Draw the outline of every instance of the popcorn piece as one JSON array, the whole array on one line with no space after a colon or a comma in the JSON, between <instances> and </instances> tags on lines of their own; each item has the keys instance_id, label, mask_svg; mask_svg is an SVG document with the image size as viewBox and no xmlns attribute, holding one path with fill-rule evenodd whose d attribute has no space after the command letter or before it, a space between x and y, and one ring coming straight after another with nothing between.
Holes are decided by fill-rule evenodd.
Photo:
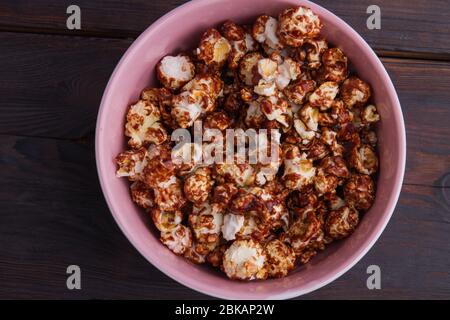
<instances>
[{"instance_id":1,"label":"popcorn piece","mask_svg":"<svg viewBox=\"0 0 450 320\"><path fill-rule=\"evenodd\" d=\"M273 203L266 203L264 196L268 193L258 194L258 192L263 191L261 188L253 188L249 189L240 189L237 195L232 202L229 209L231 214L244 215L244 223L242 227L236 235L237 238L242 239L252 238L262 240L269 236L271 228L275 226L276 222L280 222L282 212L281 211L282 208L277 208L278 212L272 207L281 202L274 197L273 199Z\"/></svg>"},{"instance_id":2,"label":"popcorn piece","mask_svg":"<svg viewBox=\"0 0 450 320\"><path fill-rule=\"evenodd\" d=\"M344 187L344 191L345 201L351 206L352 206L358 210L368 210L372 205L374 201L375 195L375 186L373 181L370 176L361 174L356 174L351 177L347 182Z\"/></svg>"},{"instance_id":3,"label":"popcorn piece","mask_svg":"<svg viewBox=\"0 0 450 320\"><path fill-rule=\"evenodd\" d=\"M299 190L312 182L314 177L316 173L316 169L313 165L313 161L307 158L306 154L301 154L297 146L290 147L284 152L285 156L284 162L285 168L283 178L284 183L286 187L291 190Z\"/></svg>"},{"instance_id":4,"label":"popcorn piece","mask_svg":"<svg viewBox=\"0 0 450 320\"><path fill-rule=\"evenodd\" d=\"M308 210L304 213L303 217L299 217L291 226L286 233L282 238L285 242L289 243L292 248L297 256L298 256L315 240L321 235L321 226L320 222L316 217L312 210Z\"/></svg>"},{"instance_id":5,"label":"popcorn piece","mask_svg":"<svg viewBox=\"0 0 450 320\"><path fill-rule=\"evenodd\" d=\"M224 216L224 219L222 227L222 234L224 239L228 241L233 240L235 240L236 236L236 234L240 231L244 224L245 219L243 215L238 215L229 213Z\"/></svg>"},{"instance_id":6,"label":"popcorn piece","mask_svg":"<svg viewBox=\"0 0 450 320\"><path fill-rule=\"evenodd\" d=\"M331 157L327 157L322 160L319 165L319 168L326 174L333 175L341 179L347 179L350 175L350 173L343 158L339 156L333 156Z\"/></svg>"},{"instance_id":7,"label":"popcorn piece","mask_svg":"<svg viewBox=\"0 0 450 320\"><path fill-rule=\"evenodd\" d=\"M230 205L230 212L242 215L246 214L250 214L260 209L259 204L255 195L245 189L241 188L236 195ZM258 214L256 212L255 216Z\"/></svg>"},{"instance_id":8,"label":"popcorn piece","mask_svg":"<svg viewBox=\"0 0 450 320\"><path fill-rule=\"evenodd\" d=\"M278 89L283 90L288 86L291 81L295 80L299 77L302 72L301 68L301 64L297 62L290 58L285 58L278 66L276 79L275 79Z\"/></svg>"},{"instance_id":9,"label":"popcorn piece","mask_svg":"<svg viewBox=\"0 0 450 320\"><path fill-rule=\"evenodd\" d=\"M253 36L256 41L267 46L272 49L276 50L280 50L283 48L283 44L280 41L277 34L278 22L275 18L265 15L261 15L263 16L258 17L253 26L252 33Z\"/></svg>"},{"instance_id":10,"label":"popcorn piece","mask_svg":"<svg viewBox=\"0 0 450 320\"><path fill-rule=\"evenodd\" d=\"M160 113L161 117L161 121L168 127L174 129L179 127L173 119L170 112L172 107L172 101L173 95L171 91L166 88L145 88L141 94L141 99L149 102L153 104L159 108Z\"/></svg>"},{"instance_id":11,"label":"popcorn piece","mask_svg":"<svg viewBox=\"0 0 450 320\"><path fill-rule=\"evenodd\" d=\"M171 212L164 212L158 208L154 208L150 211L152 220L159 231L164 232L169 232L181 224L183 217L183 213L179 210Z\"/></svg>"},{"instance_id":12,"label":"popcorn piece","mask_svg":"<svg viewBox=\"0 0 450 320\"><path fill-rule=\"evenodd\" d=\"M224 36L229 42L231 46L231 51L228 60L228 65L230 69L235 69L239 66L239 62L242 58L247 52L247 46L246 31L240 26L231 21L226 21L222 26L221 31Z\"/></svg>"},{"instance_id":13,"label":"popcorn piece","mask_svg":"<svg viewBox=\"0 0 450 320\"><path fill-rule=\"evenodd\" d=\"M328 128L324 127L326 128L322 128L321 140L326 144L328 145L331 150L333 154L333 156L342 156L344 152L344 147L337 142L337 133Z\"/></svg>"},{"instance_id":14,"label":"popcorn piece","mask_svg":"<svg viewBox=\"0 0 450 320\"><path fill-rule=\"evenodd\" d=\"M158 205L161 210L170 212L178 210L186 204L186 200L183 194L182 185L180 180L177 177L173 176L167 180L160 183L154 188L155 196L155 201Z\"/></svg>"},{"instance_id":15,"label":"popcorn piece","mask_svg":"<svg viewBox=\"0 0 450 320\"><path fill-rule=\"evenodd\" d=\"M308 159L317 160L321 159L328 155L329 151L326 145L319 139L314 139L310 145L309 146L307 154Z\"/></svg>"},{"instance_id":16,"label":"popcorn piece","mask_svg":"<svg viewBox=\"0 0 450 320\"><path fill-rule=\"evenodd\" d=\"M354 127L356 130L360 129L364 126L361 115L362 113L360 108L353 108L352 111L350 111L353 117L352 118L352 123Z\"/></svg>"},{"instance_id":17,"label":"popcorn piece","mask_svg":"<svg viewBox=\"0 0 450 320\"><path fill-rule=\"evenodd\" d=\"M200 204L206 201L208 197L214 183L211 177L211 169L206 167L197 169L191 176L185 179L184 188L184 193L187 199L195 204Z\"/></svg>"},{"instance_id":18,"label":"popcorn piece","mask_svg":"<svg viewBox=\"0 0 450 320\"><path fill-rule=\"evenodd\" d=\"M214 267L218 267L222 268L223 256L228 247L227 245L220 245L213 250L213 251L208 254L206 258L209 263Z\"/></svg>"},{"instance_id":19,"label":"popcorn piece","mask_svg":"<svg viewBox=\"0 0 450 320\"><path fill-rule=\"evenodd\" d=\"M356 146L352 149L349 157L349 161L352 167L356 169L360 173L370 175L374 173L378 170L378 159L374 151L370 146L366 145L361 145L360 147Z\"/></svg>"},{"instance_id":20,"label":"popcorn piece","mask_svg":"<svg viewBox=\"0 0 450 320\"><path fill-rule=\"evenodd\" d=\"M160 241L165 245L173 252L178 255L183 255L192 245L192 235L190 229L182 225L178 225L169 231L165 232L161 232Z\"/></svg>"},{"instance_id":21,"label":"popcorn piece","mask_svg":"<svg viewBox=\"0 0 450 320\"><path fill-rule=\"evenodd\" d=\"M259 95L269 97L275 95L277 91L276 90L276 86L275 82L267 82L264 80L262 78L254 88L254 92L258 94Z\"/></svg>"},{"instance_id":22,"label":"popcorn piece","mask_svg":"<svg viewBox=\"0 0 450 320\"><path fill-rule=\"evenodd\" d=\"M253 52L258 50L259 49L259 45L258 44L253 37L251 33L252 33L252 26L250 26L246 25L245 27L244 25L245 33L244 37L245 41L247 50L247 52Z\"/></svg>"},{"instance_id":23,"label":"popcorn piece","mask_svg":"<svg viewBox=\"0 0 450 320\"><path fill-rule=\"evenodd\" d=\"M116 158L116 160L118 167L116 174L117 177L127 177L131 181L135 181L142 180L143 176L143 171L147 164L147 152L146 148L141 148L137 150L128 150L119 154Z\"/></svg>"},{"instance_id":24,"label":"popcorn piece","mask_svg":"<svg viewBox=\"0 0 450 320\"><path fill-rule=\"evenodd\" d=\"M192 246L187 248L187 249L184 253L184 257L193 263L198 264L202 264L206 262L206 254L203 253L202 249L199 249L199 245L194 241L193 240Z\"/></svg>"},{"instance_id":25,"label":"popcorn piece","mask_svg":"<svg viewBox=\"0 0 450 320\"><path fill-rule=\"evenodd\" d=\"M312 80L304 80L300 79L287 86L288 87L283 90L283 92L286 96L289 102L296 104L303 104L308 93L313 92L316 86L316 82Z\"/></svg>"},{"instance_id":26,"label":"popcorn piece","mask_svg":"<svg viewBox=\"0 0 450 320\"><path fill-rule=\"evenodd\" d=\"M373 147L375 147L378 141L378 139L376 133L373 131L367 130L363 130L361 133L362 142L370 145Z\"/></svg>"},{"instance_id":27,"label":"popcorn piece","mask_svg":"<svg viewBox=\"0 0 450 320\"><path fill-rule=\"evenodd\" d=\"M281 227L285 230L289 227L290 219L290 215L288 210L284 203L284 201L280 201L273 205L270 211L269 225L273 230L277 229ZM269 208L270 208L270 202L265 205Z\"/></svg>"},{"instance_id":28,"label":"popcorn piece","mask_svg":"<svg viewBox=\"0 0 450 320\"><path fill-rule=\"evenodd\" d=\"M295 119L294 122L294 127L296 131L301 138L301 142L303 145L307 145L311 143L315 136L315 132L310 130L307 127L303 122L303 121L299 119Z\"/></svg>"},{"instance_id":29,"label":"popcorn piece","mask_svg":"<svg viewBox=\"0 0 450 320\"><path fill-rule=\"evenodd\" d=\"M220 77L216 75L206 74L201 74L203 75L198 75L194 77L191 81L186 84L183 88L184 91L193 90L197 90L202 91L208 94L211 100L215 101L219 97L223 95L224 84ZM208 107L203 109L207 110L205 111L210 111L211 107Z\"/></svg>"},{"instance_id":30,"label":"popcorn piece","mask_svg":"<svg viewBox=\"0 0 450 320\"><path fill-rule=\"evenodd\" d=\"M254 187L247 190L253 196L252 198L254 202L247 210L243 210L243 214L253 214L252 210L259 211L255 215L264 221L265 224L269 223L271 227L278 228L281 217L286 209L284 205L284 201L289 191L284 189L283 185L276 181L271 181L263 187Z\"/></svg>"},{"instance_id":31,"label":"popcorn piece","mask_svg":"<svg viewBox=\"0 0 450 320\"><path fill-rule=\"evenodd\" d=\"M236 235L236 238L240 240L247 239L253 239L259 241L265 241L270 234L270 228L267 226L260 220L256 217L252 215L244 215L244 223L242 227Z\"/></svg>"},{"instance_id":32,"label":"popcorn piece","mask_svg":"<svg viewBox=\"0 0 450 320\"><path fill-rule=\"evenodd\" d=\"M313 131L318 131L319 112L318 108L312 106L308 103L309 104L305 104L300 110L299 113L299 117L308 128L309 129Z\"/></svg>"},{"instance_id":33,"label":"popcorn piece","mask_svg":"<svg viewBox=\"0 0 450 320\"><path fill-rule=\"evenodd\" d=\"M167 92L167 94L171 94L170 93L166 88L145 88L141 93L141 99L149 102L157 106L159 106L160 103L162 98L163 92Z\"/></svg>"},{"instance_id":34,"label":"popcorn piece","mask_svg":"<svg viewBox=\"0 0 450 320\"><path fill-rule=\"evenodd\" d=\"M197 56L200 60L204 61L207 66L211 66L209 65L220 67L226 62L231 51L231 46L227 39L221 36L221 34L215 29L209 29L204 33L200 42L199 48L197 50Z\"/></svg>"},{"instance_id":35,"label":"popcorn piece","mask_svg":"<svg viewBox=\"0 0 450 320\"><path fill-rule=\"evenodd\" d=\"M360 79L356 77L350 77L344 81L341 87L341 96L343 101L348 108L358 107L362 106L366 104L371 95L371 91L369 85Z\"/></svg>"},{"instance_id":36,"label":"popcorn piece","mask_svg":"<svg viewBox=\"0 0 450 320\"><path fill-rule=\"evenodd\" d=\"M305 50L305 57L308 63L307 64L308 68L313 69L318 69L321 65L321 55L326 51L324 50L328 49L328 45L326 40L322 38L318 38L314 39L306 39L304 44Z\"/></svg>"},{"instance_id":37,"label":"popcorn piece","mask_svg":"<svg viewBox=\"0 0 450 320\"><path fill-rule=\"evenodd\" d=\"M199 118L202 113L204 109L208 109L212 103L209 96L204 91L196 90L190 91L185 91L181 93L173 98L173 107L171 113L172 116L181 128L187 128L192 126L195 121Z\"/></svg>"},{"instance_id":38,"label":"popcorn piece","mask_svg":"<svg viewBox=\"0 0 450 320\"><path fill-rule=\"evenodd\" d=\"M305 38L315 38L320 32L322 25L318 16L314 14L312 10L305 7L301 6L296 8L290 8L283 11L279 16L279 25L277 33L282 42L289 46L300 47L304 42Z\"/></svg>"},{"instance_id":39,"label":"popcorn piece","mask_svg":"<svg viewBox=\"0 0 450 320\"><path fill-rule=\"evenodd\" d=\"M246 87L245 87L240 90L240 98L241 98L243 102L249 103L255 100L256 100L256 96L250 88Z\"/></svg>"},{"instance_id":40,"label":"popcorn piece","mask_svg":"<svg viewBox=\"0 0 450 320\"><path fill-rule=\"evenodd\" d=\"M228 65L230 69L238 69L240 60L244 57L247 52L246 43L245 38L244 40L234 41L230 41L231 45L231 52L229 56L229 60Z\"/></svg>"},{"instance_id":41,"label":"popcorn piece","mask_svg":"<svg viewBox=\"0 0 450 320\"><path fill-rule=\"evenodd\" d=\"M221 28L222 33L227 40L232 41L236 41L243 40L245 36L245 30L240 26L233 22L229 20L225 22L224 23Z\"/></svg>"},{"instance_id":42,"label":"popcorn piece","mask_svg":"<svg viewBox=\"0 0 450 320\"><path fill-rule=\"evenodd\" d=\"M220 164L216 164L215 169L217 174L225 178L226 181L234 183L238 186L242 187L249 186L253 184L255 179L255 172L252 166L248 162L243 160L241 162L236 155L234 163L227 163L225 162Z\"/></svg>"},{"instance_id":43,"label":"popcorn piece","mask_svg":"<svg viewBox=\"0 0 450 320\"><path fill-rule=\"evenodd\" d=\"M167 140L167 133L160 121L160 113L158 107L148 101L140 100L135 104L130 106L130 108L127 114L127 122L125 128L125 135L129 137L128 145L134 149L138 149L143 146L147 146L151 143L160 144Z\"/></svg>"},{"instance_id":44,"label":"popcorn piece","mask_svg":"<svg viewBox=\"0 0 450 320\"><path fill-rule=\"evenodd\" d=\"M358 211L353 208L347 206L343 206L338 209L331 211L328 216L325 225L326 234L334 239L340 239L344 238L348 236L353 232L357 225L359 221L359 216Z\"/></svg>"},{"instance_id":45,"label":"popcorn piece","mask_svg":"<svg viewBox=\"0 0 450 320\"><path fill-rule=\"evenodd\" d=\"M259 163L256 166L257 170L256 177L256 183L261 186L275 179L282 161L281 155L282 151L280 146L280 142L281 134L277 131L272 132L270 142L266 134L260 134L258 137L258 143L257 147L259 155L258 156ZM261 159L261 154L264 156ZM275 135L272 133L276 133Z\"/></svg>"},{"instance_id":46,"label":"popcorn piece","mask_svg":"<svg viewBox=\"0 0 450 320\"><path fill-rule=\"evenodd\" d=\"M318 173L314 178L314 186L319 195L322 195L330 193L335 193L335 189L338 187L338 183L339 181L337 177L333 175L327 174L325 174L322 170L318 169Z\"/></svg>"},{"instance_id":47,"label":"popcorn piece","mask_svg":"<svg viewBox=\"0 0 450 320\"><path fill-rule=\"evenodd\" d=\"M336 125L336 119L334 119L331 113L327 112L321 112L320 111L318 120L319 126L324 127L332 127Z\"/></svg>"},{"instance_id":48,"label":"popcorn piece","mask_svg":"<svg viewBox=\"0 0 450 320\"><path fill-rule=\"evenodd\" d=\"M294 211L294 214L298 217L302 217L305 210L309 210L317 207L318 201L318 196L313 187L314 186L309 186L300 191L293 192L289 195L287 201L287 205L290 210Z\"/></svg>"},{"instance_id":49,"label":"popcorn piece","mask_svg":"<svg viewBox=\"0 0 450 320\"><path fill-rule=\"evenodd\" d=\"M342 101L343 100L336 100L332 103L331 108L331 116L336 120L338 124L345 124L353 121L353 113L347 109Z\"/></svg>"},{"instance_id":50,"label":"popcorn piece","mask_svg":"<svg viewBox=\"0 0 450 320\"><path fill-rule=\"evenodd\" d=\"M175 166L171 160L171 150L169 145L165 144L157 146L153 145L148 149L146 162L145 167L143 170L142 179L145 184L151 188L155 188L172 178L175 173Z\"/></svg>"},{"instance_id":51,"label":"popcorn piece","mask_svg":"<svg viewBox=\"0 0 450 320\"><path fill-rule=\"evenodd\" d=\"M237 194L238 190L236 186L232 183L224 183L226 184L219 185L215 187L213 195L213 202L219 204L220 204L226 207L229 203L232 198Z\"/></svg>"},{"instance_id":52,"label":"popcorn piece","mask_svg":"<svg viewBox=\"0 0 450 320\"><path fill-rule=\"evenodd\" d=\"M240 78L246 85L251 86L257 85L259 81L260 76L258 72L258 64L259 60L263 59L263 57L260 53L256 52L252 52L247 54L241 59L239 67L239 74Z\"/></svg>"},{"instance_id":53,"label":"popcorn piece","mask_svg":"<svg viewBox=\"0 0 450 320\"><path fill-rule=\"evenodd\" d=\"M361 114L362 119L363 123L368 124L370 124L378 122L380 119L380 117L375 106L374 105L370 105L366 107L365 107Z\"/></svg>"},{"instance_id":54,"label":"popcorn piece","mask_svg":"<svg viewBox=\"0 0 450 320\"><path fill-rule=\"evenodd\" d=\"M139 181L135 181L130 187L131 196L133 201L141 207L145 209L149 209L153 207L155 203L154 200L154 192L143 183Z\"/></svg>"},{"instance_id":55,"label":"popcorn piece","mask_svg":"<svg viewBox=\"0 0 450 320\"><path fill-rule=\"evenodd\" d=\"M250 127L257 128L261 127L262 123L264 122L266 118L261 109L260 102L261 100L257 101L254 101L250 102L247 110L245 120L245 124Z\"/></svg>"},{"instance_id":56,"label":"popcorn piece","mask_svg":"<svg viewBox=\"0 0 450 320\"><path fill-rule=\"evenodd\" d=\"M336 210L341 208L345 206L346 204L344 200L335 194L331 194L327 196L327 200L328 206L330 210Z\"/></svg>"},{"instance_id":57,"label":"popcorn piece","mask_svg":"<svg viewBox=\"0 0 450 320\"><path fill-rule=\"evenodd\" d=\"M259 186L263 186L264 185L268 182L272 181L275 179L280 167L282 159L281 160L281 156L277 161L272 161L268 164L263 165L259 165L257 170L256 177L256 182Z\"/></svg>"},{"instance_id":58,"label":"popcorn piece","mask_svg":"<svg viewBox=\"0 0 450 320\"><path fill-rule=\"evenodd\" d=\"M257 65L258 71L263 80L267 81L271 81L275 79L277 72L278 66L277 62L272 60L272 59L265 58L259 60Z\"/></svg>"},{"instance_id":59,"label":"popcorn piece","mask_svg":"<svg viewBox=\"0 0 450 320\"><path fill-rule=\"evenodd\" d=\"M225 252L223 258L223 268L228 277L232 279L246 280L263 279L267 277L267 271L265 268L266 256L263 247L258 242L251 240L236 240Z\"/></svg>"},{"instance_id":60,"label":"popcorn piece","mask_svg":"<svg viewBox=\"0 0 450 320\"><path fill-rule=\"evenodd\" d=\"M216 105L216 99L223 94L223 81L218 77L214 75L198 75L184 86L181 93L173 98L173 103L172 116L182 128L190 127L201 114L212 111Z\"/></svg>"},{"instance_id":61,"label":"popcorn piece","mask_svg":"<svg viewBox=\"0 0 450 320\"><path fill-rule=\"evenodd\" d=\"M232 123L232 121L228 115L225 112L221 111L216 111L218 112L214 112L207 115L203 123L204 128L207 129L217 129L221 131L223 131L230 127Z\"/></svg>"},{"instance_id":62,"label":"popcorn piece","mask_svg":"<svg viewBox=\"0 0 450 320\"><path fill-rule=\"evenodd\" d=\"M289 246L277 239L274 239L266 244L265 249L267 260L267 266L269 277L275 278L279 278L287 276L288 272L294 268L295 259L296 259L294 251Z\"/></svg>"},{"instance_id":63,"label":"popcorn piece","mask_svg":"<svg viewBox=\"0 0 450 320\"><path fill-rule=\"evenodd\" d=\"M331 107L335 98L339 91L339 85L335 82L329 81L321 84L309 97L309 101L312 106L319 107L321 111L325 111Z\"/></svg>"},{"instance_id":64,"label":"popcorn piece","mask_svg":"<svg viewBox=\"0 0 450 320\"><path fill-rule=\"evenodd\" d=\"M305 264L309 262L313 256L314 256L318 253L317 252L316 250L312 250L308 249L304 251L299 255L299 260L301 264Z\"/></svg>"},{"instance_id":65,"label":"popcorn piece","mask_svg":"<svg viewBox=\"0 0 450 320\"><path fill-rule=\"evenodd\" d=\"M264 58L259 60L257 64L257 68L260 79L258 83L254 88L255 93L264 96L270 96L275 95L277 87L274 81L277 76L278 72L278 66L277 62L273 60L268 58Z\"/></svg>"},{"instance_id":66,"label":"popcorn piece","mask_svg":"<svg viewBox=\"0 0 450 320\"><path fill-rule=\"evenodd\" d=\"M186 55L180 55L174 56L166 56L158 63L156 67L156 71L158 79L167 89L176 90L180 88L194 77L195 71L195 67L190 58Z\"/></svg>"},{"instance_id":67,"label":"popcorn piece","mask_svg":"<svg viewBox=\"0 0 450 320\"><path fill-rule=\"evenodd\" d=\"M193 206L193 212L189 216L189 222L191 227L198 242L201 243L207 244L209 251L215 248L219 241L221 232L221 228L223 223L223 212L221 206L217 204L210 204L206 202L198 206Z\"/></svg>"},{"instance_id":68,"label":"popcorn piece","mask_svg":"<svg viewBox=\"0 0 450 320\"><path fill-rule=\"evenodd\" d=\"M320 78L324 81L333 81L339 83L345 80L347 76L348 70L348 63L347 58L342 51L338 48L332 48L325 50L322 56L322 67L320 71Z\"/></svg>"},{"instance_id":69,"label":"popcorn piece","mask_svg":"<svg viewBox=\"0 0 450 320\"><path fill-rule=\"evenodd\" d=\"M172 149L171 154L171 160L175 164L177 169L176 173L178 176L185 177L193 172L202 165L203 153L203 146L197 143L192 143L187 142L178 144Z\"/></svg>"},{"instance_id":70,"label":"popcorn piece","mask_svg":"<svg viewBox=\"0 0 450 320\"><path fill-rule=\"evenodd\" d=\"M260 99L260 106L263 113L269 121L275 120L281 124L285 127L290 127L290 124L292 116L290 110L288 102L284 99L278 96L272 96L265 98Z\"/></svg>"}]
</instances>

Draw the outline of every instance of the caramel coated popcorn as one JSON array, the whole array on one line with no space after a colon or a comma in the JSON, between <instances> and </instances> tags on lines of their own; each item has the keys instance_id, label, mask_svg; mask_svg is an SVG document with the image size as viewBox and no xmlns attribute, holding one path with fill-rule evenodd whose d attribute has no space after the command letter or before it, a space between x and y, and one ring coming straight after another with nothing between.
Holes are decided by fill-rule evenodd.
<instances>
[{"instance_id":1,"label":"caramel coated popcorn","mask_svg":"<svg viewBox=\"0 0 450 320\"><path fill-rule=\"evenodd\" d=\"M179 55L174 57L170 56L166 56L160 61L156 67L157 76L162 85L166 88L174 90L178 89L192 79L195 73L195 67L192 61L189 56L183 55Z\"/></svg>"},{"instance_id":2,"label":"caramel coated popcorn","mask_svg":"<svg viewBox=\"0 0 450 320\"><path fill-rule=\"evenodd\" d=\"M131 104L127 110L124 132L128 148L116 157L116 177L126 177L130 182L131 200L146 212L160 235L160 241L174 253L195 264L209 264L219 269L230 279L243 281L285 277L295 268L307 263L332 242L341 240L351 235L375 201L377 175L380 165L377 148L377 125L382 119L374 102L370 85L361 79L370 79L369 75L355 74L344 51L328 41L321 32L321 18L306 6L285 9L278 16L260 15L251 25L242 25L228 20L217 26L212 26L201 35L197 48L191 51L164 56L155 67L160 87L144 88L137 102ZM220 135L201 141L188 141L179 147L176 132L182 128L193 134L200 119L203 131ZM253 151L249 139L245 137L242 146L225 149L226 144L241 140L241 135L226 135L230 129L244 131L254 129L259 138ZM249 158L261 154L267 156L273 153L279 156L252 163ZM223 156L223 161L202 162L205 156ZM262 129L273 135L262 135Z\"/></svg>"},{"instance_id":3,"label":"caramel coated popcorn","mask_svg":"<svg viewBox=\"0 0 450 320\"><path fill-rule=\"evenodd\" d=\"M161 123L161 117L159 109L153 104L147 101L141 100L135 104L130 106L127 116L127 120L125 132L126 136L130 137L128 144L132 149L137 149L143 146L147 146L153 143L158 145L167 140L167 131Z\"/></svg>"}]
</instances>

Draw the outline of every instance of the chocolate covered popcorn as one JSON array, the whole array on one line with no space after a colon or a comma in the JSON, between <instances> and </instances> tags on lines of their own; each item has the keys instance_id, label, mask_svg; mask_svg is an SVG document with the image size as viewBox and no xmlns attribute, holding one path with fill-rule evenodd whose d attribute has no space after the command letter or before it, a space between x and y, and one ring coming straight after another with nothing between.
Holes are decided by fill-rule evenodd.
<instances>
[{"instance_id":1,"label":"chocolate covered popcorn","mask_svg":"<svg viewBox=\"0 0 450 320\"><path fill-rule=\"evenodd\" d=\"M297 267L306 264L331 243L351 236L375 201L377 175L380 165L377 148L377 124L383 119L374 103L370 85L353 72L345 52L328 41L321 32L321 18L306 6L284 9L278 16L260 15L252 24L244 25L228 20L205 31L194 50L163 56L155 67L159 87L144 88L137 102L130 105L125 116L124 133L127 139L127 149L116 157L117 168L116 176L126 178L130 183L130 195L133 202L148 215L164 246L190 263L207 264L219 269L230 279L244 281L284 277ZM180 131L193 136L199 128L203 130L200 140L181 142Z\"/></svg>"}]
</instances>

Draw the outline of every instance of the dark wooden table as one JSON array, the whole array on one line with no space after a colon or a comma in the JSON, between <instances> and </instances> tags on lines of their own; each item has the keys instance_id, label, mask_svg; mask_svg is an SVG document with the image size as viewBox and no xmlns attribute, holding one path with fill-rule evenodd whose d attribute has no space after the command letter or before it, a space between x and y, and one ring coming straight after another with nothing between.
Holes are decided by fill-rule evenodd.
<instances>
[{"instance_id":1,"label":"dark wooden table","mask_svg":"<svg viewBox=\"0 0 450 320\"><path fill-rule=\"evenodd\" d=\"M184 2L180 0L76 0L5 0L0 2L0 298L106 298L187 299L208 297L178 284L157 270L136 251L117 227L106 205L98 183L94 155L94 130L100 99L109 77L119 59L135 38L157 18ZM407 167L402 193L393 217L378 242L360 262L342 277L323 288L300 298L305 299L377 299L450 298L450 23L450 1L446 0L348 0L320 1L316 1L344 19L360 33L378 53L391 76L400 98L406 123L408 144ZM80 265L82 272L82 289L69 291L66 287L66 267L71 264ZM74 2L82 11L82 29L73 31L66 28L66 8ZM367 267L373 264L380 265L382 273L382 290L366 289ZM381 30L368 30L366 26L366 7L375 3L381 7Z\"/></svg>"}]
</instances>

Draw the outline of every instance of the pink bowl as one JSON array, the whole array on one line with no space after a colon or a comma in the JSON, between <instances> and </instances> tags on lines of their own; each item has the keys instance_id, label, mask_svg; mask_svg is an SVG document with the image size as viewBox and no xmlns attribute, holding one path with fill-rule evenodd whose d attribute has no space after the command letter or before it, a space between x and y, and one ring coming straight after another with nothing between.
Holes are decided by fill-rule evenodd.
<instances>
[{"instance_id":1,"label":"pink bowl","mask_svg":"<svg viewBox=\"0 0 450 320\"><path fill-rule=\"evenodd\" d=\"M168 276L191 288L216 297L232 299L285 299L308 293L329 283L343 274L359 261L373 245L383 231L393 212L401 189L405 165L406 143L403 117L397 94L383 65L369 46L350 26L327 10L308 1L294 0L194 0L179 7L162 17L146 30L132 45L125 54L114 71L105 90L98 115L96 133L96 159L101 186L110 209L116 221L129 240L146 259ZM221 274L206 267L194 265L173 254L159 242L158 236L150 224L149 218L130 199L127 180L115 178L116 165L113 158L125 148L124 127L124 116L128 105L138 99L140 91L146 86L155 85L154 68L159 59L165 55L192 48L196 45L203 31L228 19L241 23L250 21L263 13L277 15L283 8L305 4L319 15L324 24L323 33L331 43L341 48L347 55L361 78L370 83L373 89L374 99L382 119L379 129L380 169L376 200L372 208L365 215L352 236L331 246L306 265L297 269L286 278L259 282L241 282L231 281Z\"/></svg>"}]
</instances>

